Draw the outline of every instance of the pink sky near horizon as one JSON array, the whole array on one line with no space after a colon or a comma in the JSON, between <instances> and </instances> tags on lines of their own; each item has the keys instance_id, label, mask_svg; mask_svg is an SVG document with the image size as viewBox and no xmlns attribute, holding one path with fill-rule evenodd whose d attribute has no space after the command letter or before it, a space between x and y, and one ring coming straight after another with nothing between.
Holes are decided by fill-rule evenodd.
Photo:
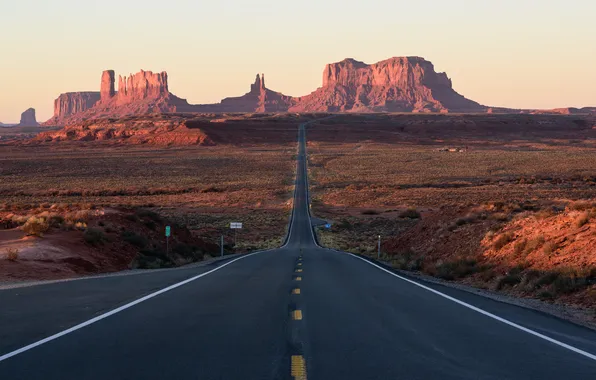
<instances>
[{"instance_id":1,"label":"pink sky near horizon","mask_svg":"<svg viewBox=\"0 0 596 380\"><path fill-rule=\"evenodd\" d=\"M30 107L36 108L38 121L44 121L52 116L54 100L60 93L74 91L98 91L102 69L114 69L117 75L127 75L141 70L168 71L171 92L194 104L219 102L223 97L242 95L248 91L256 73L265 73L268 88L293 96L306 95L320 86L324 64L350 57L371 64L395 56L421 56L433 62L437 71L445 71L453 81L454 89L466 97L486 105L516 108L543 108L596 106L596 25L593 21L596 2L580 0L505 0L497 2L484 2L473 0L371 1L306 0L293 4L264 0L223 0L216 3L192 0L170 0L167 4L153 0L114 0L92 1L59 0L41 3L37 0L20 0L0 5L3 32L0 37L0 123L18 123L21 112Z\"/></svg>"}]
</instances>

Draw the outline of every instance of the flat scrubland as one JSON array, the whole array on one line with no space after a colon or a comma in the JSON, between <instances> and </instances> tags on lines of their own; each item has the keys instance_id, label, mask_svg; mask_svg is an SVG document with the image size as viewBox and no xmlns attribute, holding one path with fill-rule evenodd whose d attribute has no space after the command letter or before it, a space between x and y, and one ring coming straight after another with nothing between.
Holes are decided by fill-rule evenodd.
<instances>
[{"instance_id":1,"label":"flat scrubland","mask_svg":"<svg viewBox=\"0 0 596 380\"><path fill-rule=\"evenodd\" d=\"M596 125L593 118L544 115L356 115L351 118L342 115L312 126L307 131L312 208L315 215L332 223L331 230L319 229L319 236L324 245L376 257L378 234L382 240L382 257L400 269L418 271L445 279L517 295L590 307L596 305Z\"/></svg>"},{"instance_id":2,"label":"flat scrubland","mask_svg":"<svg viewBox=\"0 0 596 380\"><path fill-rule=\"evenodd\" d=\"M153 268L183 264L219 254L219 238L224 235L226 253L243 252L280 245L286 231L291 205L295 167L297 124L258 127L252 124L248 129L257 136L232 140L236 135L232 129L243 130L242 125L229 126L224 123L214 123L216 146L196 146L113 145L110 141L71 141L54 144L0 144L0 281L31 279L46 279L135 268ZM164 232L166 224L172 226L172 237L167 253ZM243 229L238 231L236 239L229 227L229 222L243 222Z\"/></svg>"}]
</instances>

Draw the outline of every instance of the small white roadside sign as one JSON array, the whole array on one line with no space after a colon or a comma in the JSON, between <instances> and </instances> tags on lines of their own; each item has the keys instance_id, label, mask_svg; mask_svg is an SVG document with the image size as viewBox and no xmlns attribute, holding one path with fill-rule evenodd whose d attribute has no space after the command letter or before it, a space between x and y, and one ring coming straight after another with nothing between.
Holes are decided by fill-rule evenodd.
<instances>
[{"instance_id":1,"label":"small white roadside sign","mask_svg":"<svg viewBox=\"0 0 596 380\"><path fill-rule=\"evenodd\" d=\"M233 229L242 229L242 223L240 222L231 222L230 224L230 228Z\"/></svg>"}]
</instances>

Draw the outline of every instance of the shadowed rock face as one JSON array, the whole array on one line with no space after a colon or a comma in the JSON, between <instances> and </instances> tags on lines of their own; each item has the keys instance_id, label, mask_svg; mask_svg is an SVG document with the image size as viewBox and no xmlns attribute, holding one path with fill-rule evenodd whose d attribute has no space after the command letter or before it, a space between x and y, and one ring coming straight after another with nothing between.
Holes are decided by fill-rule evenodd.
<instances>
[{"instance_id":1,"label":"shadowed rock face","mask_svg":"<svg viewBox=\"0 0 596 380\"><path fill-rule=\"evenodd\" d=\"M21 114L21 118L20 121L19 126L39 126L39 125L36 120L35 109L31 108L29 108Z\"/></svg>"},{"instance_id":2,"label":"shadowed rock face","mask_svg":"<svg viewBox=\"0 0 596 380\"><path fill-rule=\"evenodd\" d=\"M420 57L396 57L370 65L351 59L327 65L323 72L323 86L309 95L297 99L290 111L301 112L340 111L368 112L375 111L436 112L459 111L483 111L485 107L462 96L453 90L451 81L445 73L436 73L433 64Z\"/></svg>"},{"instance_id":3,"label":"shadowed rock face","mask_svg":"<svg viewBox=\"0 0 596 380\"><path fill-rule=\"evenodd\" d=\"M101 102L106 103L110 101L116 94L114 85L115 79L115 74L113 70L107 70L102 73L100 93L101 97Z\"/></svg>"}]
</instances>

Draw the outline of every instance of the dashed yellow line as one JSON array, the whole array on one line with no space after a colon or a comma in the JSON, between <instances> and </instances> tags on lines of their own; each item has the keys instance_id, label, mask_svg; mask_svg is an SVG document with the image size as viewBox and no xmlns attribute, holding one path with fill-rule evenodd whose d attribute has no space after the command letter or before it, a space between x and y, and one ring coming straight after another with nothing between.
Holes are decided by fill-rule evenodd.
<instances>
[{"instance_id":1,"label":"dashed yellow line","mask_svg":"<svg viewBox=\"0 0 596 380\"><path fill-rule=\"evenodd\" d=\"M295 288L292 290L292 294L298 295L302 293L301 292L300 288Z\"/></svg>"},{"instance_id":2,"label":"dashed yellow line","mask_svg":"<svg viewBox=\"0 0 596 380\"><path fill-rule=\"evenodd\" d=\"M302 281L302 277L299 276L294 279L297 281Z\"/></svg>"},{"instance_id":3,"label":"dashed yellow line","mask_svg":"<svg viewBox=\"0 0 596 380\"><path fill-rule=\"evenodd\" d=\"M298 265L296 266L302 266L302 263L300 262L296 264Z\"/></svg>"},{"instance_id":4,"label":"dashed yellow line","mask_svg":"<svg viewBox=\"0 0 596 380\"><path fill-rule=\"evenodd\" d=\"M307 380L306 371L305 360L302 355L292 355L291 360L291 375L294 380Z\"/></svg>"},{"instance_id":5,"label":"dashed yellow line","mask_svg":"<svg viewBox=\"0 0 596 380\"><path fill-rule=\"evenodd\" d=\"M300 273L304 271L301 269L296 269L295 271L296 273Z\"/></svg>"},{"instance_id":6,"label":"dashed yellow line","mask_svg":"<svg viewBox=\"0 0 596 380\"><path fill-rule=\"evenodd\" d=\"M295 310L292 312L292 316L293 320L302 320L302 311L300 310Z\"/></svg>"}]
</instances>

